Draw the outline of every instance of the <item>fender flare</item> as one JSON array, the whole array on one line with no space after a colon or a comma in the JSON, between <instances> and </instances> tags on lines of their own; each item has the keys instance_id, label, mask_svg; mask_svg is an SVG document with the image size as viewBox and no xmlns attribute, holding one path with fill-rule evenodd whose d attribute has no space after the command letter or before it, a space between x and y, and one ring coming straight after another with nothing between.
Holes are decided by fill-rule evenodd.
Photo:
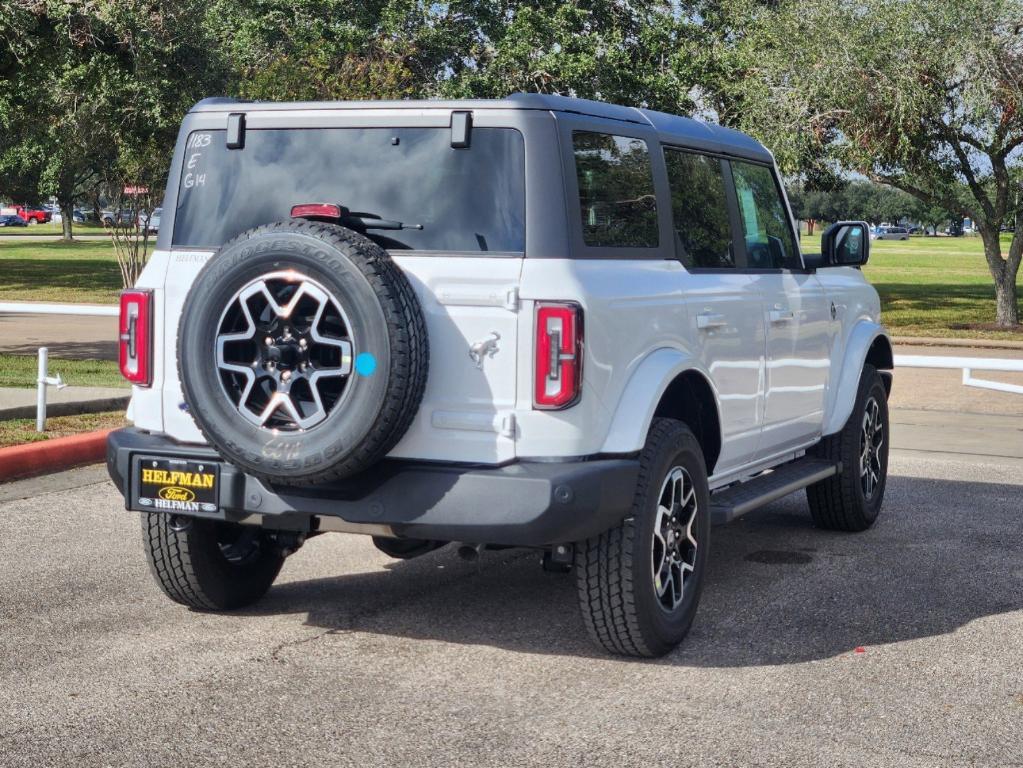
<instances>
[{"instance_id":1,"label":"fender flare","mask_svg":"<svg viewBox=\"0 0 1023 768\"><path fill-rule=\"evenodd\" d=\"M877 338L884 338L891 351L891 343L883 326L879 323L868 320L860 320L854 326L848 338L837 384L832 388L821 434L827 436L839 432L845 425L852 413L862 370L870 350Z\"/></svg>"},{"instance_id":2,"label":"fender flare","mask_svg":"<svg viewBox=\"0 0 1023 768\"><path fill-rule=\"evenodd\" d=\"M703 376L715 394L715 404L720 422L720 408L716 390L709 375L689 353L673 348L660 348L653 351L642 360L631 375L616 404L613 420L601 449L601 453L621 454L632 453L642 449L657 407L670 384L681 374L690 371L695 371Z\"/></svg>"}]
</instances>

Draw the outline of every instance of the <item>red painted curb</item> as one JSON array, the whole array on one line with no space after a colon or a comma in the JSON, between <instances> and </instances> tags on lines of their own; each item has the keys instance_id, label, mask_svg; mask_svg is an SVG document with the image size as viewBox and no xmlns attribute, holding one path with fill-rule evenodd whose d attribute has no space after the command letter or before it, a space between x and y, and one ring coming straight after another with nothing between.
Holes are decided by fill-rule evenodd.
<instances>
[{"instance_id":1,"label":"red painted curb","mask_svg":"<svg viewBox=\"0 0 1023 768\"><path fill-rule=\"evenodd\" d=\"M4 448L0 448L0 482L66 470L81 465L105 461L107 437L112 430L105 429L62 438L58 438Z\"/></svg>"}]
</instances>

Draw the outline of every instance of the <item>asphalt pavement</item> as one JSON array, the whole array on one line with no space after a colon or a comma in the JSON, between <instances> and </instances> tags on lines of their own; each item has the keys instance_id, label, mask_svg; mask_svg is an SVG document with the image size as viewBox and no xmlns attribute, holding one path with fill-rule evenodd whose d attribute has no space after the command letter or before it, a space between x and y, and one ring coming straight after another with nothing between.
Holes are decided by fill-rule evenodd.
<instances>
[{"instance_id":1,"label":"asphalt pavement","mask_svg":"<svg viewBox=\"0 0 1023 768\"><path fill-rule=\"evenodd\" d=\"M533 551L486 551L478 564L461 562L450 547L409 562L394 561L376 551L368 538L331 534L314 539L287 561L277 585L255 608L226 615L197 614L167 601L152 582L142 552L137 514L127 513L99 467L0 486L0 763L6 767L183 765L486 766L536 765L1007 766L1023 764L1023 538L1020 532L1023 460L948 460L913 451L895 451L883 515L872 530L855 536L814 530L799 494L714 530L709 580L691 636L675 653L659 661L611 658L590 646L577 611L573 576L544 573Z\"/></svg>"}]
</instances>

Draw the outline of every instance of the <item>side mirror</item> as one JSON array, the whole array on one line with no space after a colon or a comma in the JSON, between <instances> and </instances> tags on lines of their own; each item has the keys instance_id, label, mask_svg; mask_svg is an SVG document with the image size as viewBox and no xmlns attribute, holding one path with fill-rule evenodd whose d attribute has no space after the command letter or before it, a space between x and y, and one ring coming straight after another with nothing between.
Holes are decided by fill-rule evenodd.
<instances>
[{"instance_id":1,"label":"side mirror","mask_svg":"<svg viewBox=\"0 0 1023 768\"><path fill-rule=\"evenodd\" d=\"M869 226L866 222L842 221L832 225L823 233L821 242L822 250L822 259L826 266L850 266L857 267L866 264L869 258L870 241L869 234Z\"/></svg>"}]
</instances>

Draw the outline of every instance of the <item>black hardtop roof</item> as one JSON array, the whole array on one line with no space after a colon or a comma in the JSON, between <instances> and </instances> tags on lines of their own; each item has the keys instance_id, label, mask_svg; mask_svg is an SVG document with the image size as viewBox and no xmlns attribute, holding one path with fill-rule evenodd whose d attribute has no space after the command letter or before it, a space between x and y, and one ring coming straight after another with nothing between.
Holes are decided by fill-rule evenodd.
<instances>
[{"instance_id":1,"label":"black hardtop roof","mask_svg":"<svg viewBox=\"0 0 1023 768\"><path fill-rule=\"evenodd\" d=\"M681 143L707 147L717 147L726 154L730 148L736 154L768 161L773 159L769 151L755 139L742 132L697 120L656 111L558 95L516 93L502 99L472 100L393 100L294 102L250 102L221 97L208 98L199 102L192 108L192 112L234 112L242 108L262 111L376 109L522 109L572 113L649 125L664 136L676 139Z\"/></svg>"}]
</instances>

